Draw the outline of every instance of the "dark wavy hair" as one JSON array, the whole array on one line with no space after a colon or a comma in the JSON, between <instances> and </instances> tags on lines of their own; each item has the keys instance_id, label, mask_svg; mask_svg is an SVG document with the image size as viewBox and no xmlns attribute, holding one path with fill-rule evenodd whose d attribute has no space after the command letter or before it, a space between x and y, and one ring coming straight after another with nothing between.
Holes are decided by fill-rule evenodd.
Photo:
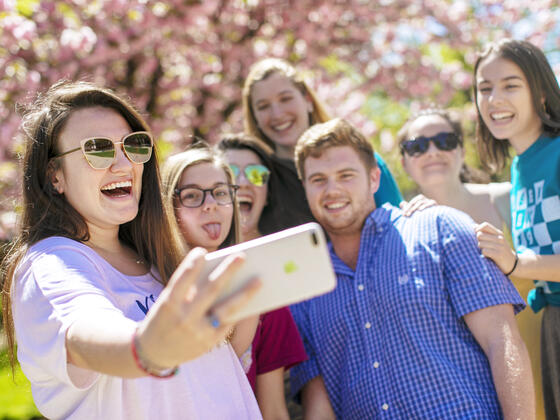
<instances>
[{"instance_id":1,"label":"dark wavy hair","mask_svg":"<svg viewBox=\"0 0 560 420\"><path fill-rule=\"evenodd\" d=\"M474 100L478 111L476 135L477 146L483 166L494 173L503 169L510 155L509 150L510 146L508 142L495 138L484 122L478 109L476 79L478 68L485 59L491 56L496 56L510 61L519 67L527 80L533 106L542 123L542 129L545 134L553 137L560 135L560 89L554 73L544 53L537 47L529 42L510 39L504 39L494 43L491 43L479 54L474 67L474 75L475 81L473 89Z\"/></svg>"},{"instance_id":2,"label":"dark wavy hair","mask_svg":"<svg viewBox=\"0 0 560 420\"><path fill-rule=\"evenodd\" d=\"M110 90L87 82L76 82L60 81L38 97L25 113L21 127L25 141L25 151L23 157L22 211L20 217L18 235L13 242L3 262L2 312L12 365L14 360L14 336L10 292L16 266L29 247L43 239L54 236L61 236L82 242L88 241L90 236L87 225L83 218L53 186L50 175L60 167L60 160L56 159L59 136L69 118L76 110L94 107L108 108L118 113L126 120L132 131L149 131L148 125L133 106ZM166 283L180 261L183 254L178 234L173 228L169 214L165 211L162 199L156 149L152 157L144 166L141 195L137 216L131 221L120 226L118 239L138 253L141 258L158 269L162 283Z\"/></svg>"},{"instance_id":3,"label":"dark wavy hair","mask_svg":"<svg viewBox=\"0 0 560 420\"><path fill-rule=\"evenodd\" d=\"M423 109L411 115L398 132L396 138L398 145L409 139L409 129L411 124L420 117L426 116L437 115L446 121L450 126L454 134L457 135L460 141L460 147L463 147L464 141L463 131L460 119L456 114L444 109L432 107ZM470 167L464 162L463 162L459 176L461 183L467 183L471 182L476 183L487 183L490 181L490 177L485 172ZM401 148L401 154L405 153Z\"/></svg>"},{"instance_id":4,"label":"dark wavy hair","mask_svg":"<svg viewBox=\"0 0 560 420\"><path fill-rule=\"evenodd\" d=\"M255 136L244 133L229 133L224 135L216 147L224 152L228 150L249 150L256 154L264 165L270 170L270 176L268 182L267 202L261 214L258 225L259 232L264 235L269 234L314 220L308 206L304 191L293 167L293 162L277 158L271 148Z\"/></svg>"}]
</instances>

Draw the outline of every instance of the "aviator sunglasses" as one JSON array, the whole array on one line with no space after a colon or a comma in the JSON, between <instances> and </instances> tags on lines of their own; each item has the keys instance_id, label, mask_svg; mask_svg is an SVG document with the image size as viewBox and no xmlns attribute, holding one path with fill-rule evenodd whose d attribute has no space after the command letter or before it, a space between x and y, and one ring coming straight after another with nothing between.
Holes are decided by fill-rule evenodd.
<instances>
[{"instance_id":1,"label":"aviator sunglasses","mask_svg":"<svg viewBox=\"0 0 560 420\"><path fill-rule=\"evenodd\" d=\"M80 147L67 151L55 156L56 158L81 150L88 164L94 169L107 169L112 165L116 158L116 149L117 145L121 144L125 155L132 163L141 164L148 162L151 158L153 146L153 139L150 133L143 131L139 131L130 133L124 136L119 143L108 138L102 137L96 137L84 139L80 143Z\"/></svg>"},{"instance_id":2,"label":"aviator sunglasses","mask_svg":"<svg viewBox=\"0 0 560 420\"><path fill-rule=\"evenodd\" d=\"M437 149L444 151L450 151L458 147L458 145L462 142L457 134L450 132L441 132L433 136L429 137L422 136L404 141L400 144L401 153L406 153L410 156L419 156L423 154L428 150L430 142L433 142Z\"/></svg>"},{"instance_id":3,"label":"aviator sunglasses","mask_svg":"<svg viewBox=\"0 0 560 420\"><path fill-rule=\"evenodd\" d=\"M270 170L266 166L258 164L249 164L243 168L243 172L247 180L252 184L256 186L262 186L266 184L269 178L270 174ZM241 172L241 168L237 165L233 164L229 164L230 167L236 179L237 179Z\"/></svg>"}]
</instances>

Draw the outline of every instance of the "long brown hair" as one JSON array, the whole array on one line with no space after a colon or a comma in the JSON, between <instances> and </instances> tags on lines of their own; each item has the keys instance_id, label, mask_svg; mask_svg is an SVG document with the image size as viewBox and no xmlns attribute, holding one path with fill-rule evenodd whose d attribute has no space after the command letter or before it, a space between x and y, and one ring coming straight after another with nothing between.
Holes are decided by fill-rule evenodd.
<instances>
[{"instance_id":1,"label":"long brown hair","mask_svg":"<svg viewBox=\"0 0 560 420\"><path fill-rule=\"evenodd\" d=\"M557 137L560 133L560 89L554 73L544 53L537 47L529 42L509 39L504 39L498 42L489 44L484 51L479 54L474 67L474 82L473 87L474 101L477 107L477 122L476 137L478 150L483 166L494 173L503 169L510 155L509 150L509 142L495 138L491 133L481 117L480 109L478 109L476 79L478 69L482 61L492 55L508 60L517 65L524 75L527 81L533 107L542 123L542 129L545 134Z\"/></svg>"},{"instance_id":2,"label":"long brown hair","mask_svg":"<svg viewBox=\"0 0 560 420\"><path fill-rule=\"evenodd\" d=\"M169 157L164 164L162 170L163 192L165 203L167 207L173 210L173 214L178 201L175 192L182 175L187 168L195 166L202 163L209 163L223 170L226 176L227 182L231 185L235 184L234 175L221 152L211 147L205 142L201 140L197 140L184 151ZM233 199L233 218L230 230L224 241L218 248L222 248L236 244L240 242L240 219L238 202L235 193Z\"/></svg>"},{"instance_id":3,"label":"long brown hair","mask_svg":"<svg viewBox=\"0 0 560 420\"><path fill-rule=\"evenodd\" d=\"M244 127L245 132L254 136L262 140L275 151L276 147L274 142L266 136L258 126L254 113L251 101L252 89L255 83L266 79L274 74L281 74L290 80L299 91L311 101L313 109L309 116L309 125L328 121L330 118L323 104L320 102L312 88L306 82L302 74L295 69L292 65L282 59L274 58L267 58L253 64L243 85L242 96Z\"/></svg>"},{"instance_id":4,"label":"long brown hair","mask_svg":"<svg viewBox=\"0 0 560 420\"><path fill-rule=\"evenodd\" d=\"M90 83L61 81L53 85L46 93L39 96L26 112L21 126L25 141L25 151L23 157L23 173L22 210L19 222L19 232L9 249L3 264L4 281L2 291L2 304L3 320L7 337L10 357L13 366L14 357L13 350L15 345L10 293L16 266L30 246L43 239L54 236L61 236L83 242L89 240L89 230L83 218L52 185L50 174L60 166L59 160L54 158L57 154L58 138L66 122L75 110L93 107L102 107L114 110L125 119L133 131L149 131L148 125L130 103L110 90ZM164 209L162 199L156 149L152 157L144 166L141 195L137 216L131 221L120 226L118 239L137 252L140 258L157 268L161 276L161 282L165 284L179 263L183 253L177 232L173 230L170 217Z\"/></svg>"}]
</instances>

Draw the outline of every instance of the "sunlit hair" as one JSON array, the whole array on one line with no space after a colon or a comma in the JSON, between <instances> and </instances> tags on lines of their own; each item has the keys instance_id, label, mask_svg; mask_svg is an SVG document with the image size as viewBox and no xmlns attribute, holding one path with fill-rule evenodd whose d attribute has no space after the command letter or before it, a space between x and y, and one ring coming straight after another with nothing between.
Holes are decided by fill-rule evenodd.
<instances>
[{"instance_id":1,"label":"sunlit hair","mask_svg":"<svg viewBox=\"0 0 560 420\"><path fill-rule=\"evenodd\" d=\"M460 143L460 147L463 148L463 132L461 122L457 114L441 108L425 108L411 115L398 132L396 138L398 145L407 140L409 140L409 130L412 123L421 117L436 115L440 117L448 123L451 128L453 133L458 136ZM463 161L459 177L461 182L464 183L472 182L479 183L488 183L490 180L489 176L483 172L470 167ZM404 152L401 148L401 154L404 155Z\"/></svg>"},{"instance_id":2,"label":"sunlit hair","mask_svg":"<svg viewBox=\"0 0 560 420\"><path fill-rule=\"evenodd\" d=\"M224 171L228 184L235 184L234 176L222 153L212 148L205 142L201 140L196 140L183 152L170 156L163 165L162 170L163 193L166 206L174 211L180 206L175 191L183 173L187 169L203 163L209 163ZM230 230L224 241L218 248L222 248L236 244L240 242L240 223L239 208L237 199L234 195L233 206L233 218Z\"/></svg>"},{"instance_id":3,"label":"sunlit hair","mask_svg":"<svg viewBox=\"0 0 560 420\"><path fill-rule=\"evenodd\" d=\"M554 137L560 135L560 89L554 73L544 53L537 47L529 42L509 39L505 39L489 44L484 51L479 54L474 67L474 100L478 112L476 138L481 161L485 167L493 172L497 172L503 169L509 156L509 142L495 138L485 124L478 108L477 97L478 93L476 81L478 68L483 61L491 56L499 57L510 61L519 67L527 81L533 107L542 123L542 129L544 134Z\"/></svg>"},{"instance_id":4,"label":"sunlit hair","mask_svg":"<svg viewBox=\"0 0 560 420\"><path fill-rule=\"evenodd\" d=\"M374 155L373 146L358 129L345 120L340 118L336 118L327 122L314 125L304 132L296 144L295 153L295 163L298 173L299 179L305 180L304 165L305 161L309 156L317 158L322 155L325 150L332 147L343 146L349 146L356 151L360 159L363 163L367 171L377 167L377 162Z\"/></svg>"},{"instance_id":5,"label":"sunlit hair","mask_svg":"<svg viewBox=\"0 0 560 420\"><path fill-rule=\"evenodd\" d=\"M2 304L3 318L10 351L14 348L13 323L11 311L10 292L15 268L29 247L43 239L54 236L60 236L83 242L89 240L89 231L84 219L52 185L51 180L54 173L60 166L60 159L53 158L59 153L58 146L59 136L69 118L75 111L88 108L101 107L113 110L126 120L132 131L149 131L148 125L133 106L110 90L85 82L72 82L62 81L55 84L45 93L40 95L25 113L21 127L24 135L25 147L23 158L23 180L21 214L19 222L19 232L3 263L4 283L2 293ZM142 187L137 216L131 221L120 226L119 239L136 252L149 265L154 265L160 273L162 282L166 283L180 261L182 250L178 234L171 225L172 218L165 212L162 200L156 150L144 167L142 178ZM98 124L103 127L103 120Z\"/></svg>"},{"instance_id":6,"label":"sunlit hair","mask_svg":"<svg viewBox=\"0 0 560 420\"><path fill-rule=\"evenodd\" d=\"M313 90L304 79L303 75L299 72L290 64L282 59L274 58L266 58L256 63L252 66L244 83L242 94L242 98L244 125L244 131L262 140L275 150L275 145L273 141L266 136L258 126L254 113L251 98L253 86L258 82L262 81L274 74L279 74L284 76L289 79L300 92L310 100L313 106L313 110L309 115L309 125L328 121L330 118L324 106L319 100Z\"/></svg>"}]
</instances>

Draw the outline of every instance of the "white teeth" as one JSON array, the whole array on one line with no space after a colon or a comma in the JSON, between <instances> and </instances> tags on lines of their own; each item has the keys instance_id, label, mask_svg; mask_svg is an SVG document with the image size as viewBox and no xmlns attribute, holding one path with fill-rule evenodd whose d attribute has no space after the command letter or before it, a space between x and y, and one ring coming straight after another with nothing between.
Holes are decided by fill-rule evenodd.
<instances>
[{"instance_id":1,"label":"white teeth","mask_svg":"<svg viewBox=\"0 0 560 420\"><path fill-rule=\"evenodd\" d=\"M491 118L494 120L499 120L509 118L513 116L513 114L508 112L497 112L491 114Z\"/></svg>"},{"instance_id":2,"label":"white teeth","mask_svg":"<svg viewBox=\"0 0 560 420\"><path fill-rule=\"evenodd\" d=\"M292 122L293 121L289 121L282 124L272 126L272 128L276 131L281 131L286 129L291 126Z\"/></svg>"},{"instance_id":3,"label":"white teeth","mask_svg":"<svg viewBox=\"0 0 560 420\"><path fill-rule=\"evenodd\" d=\"M252 204L253 200L250 197L238 196L238 202L241 203L247 203Z\"/></svg>"},{"instance_id":4,"label":"white teeth","mask_svg":"<svg viewBox=\"0 0 560 420\"><path fill-rule=\"evenodd\" d=\"M329 204L325 206L329 209L338 209L343 207L347 204L345 203L332 203L334 204Z\"/></svg>"},{"instance_id":5,"label":"white teeth","mask_svg":"<svg viewBox=\"0 0 560 420\"><path fill-rule=\"evenodd\" d=\"M103 190L110 190L118 188L128 187L132 187L132 185L131 181L124 181L122 182L112 183L105 186L100 189Z\"/></svg>"}]
</instances>

